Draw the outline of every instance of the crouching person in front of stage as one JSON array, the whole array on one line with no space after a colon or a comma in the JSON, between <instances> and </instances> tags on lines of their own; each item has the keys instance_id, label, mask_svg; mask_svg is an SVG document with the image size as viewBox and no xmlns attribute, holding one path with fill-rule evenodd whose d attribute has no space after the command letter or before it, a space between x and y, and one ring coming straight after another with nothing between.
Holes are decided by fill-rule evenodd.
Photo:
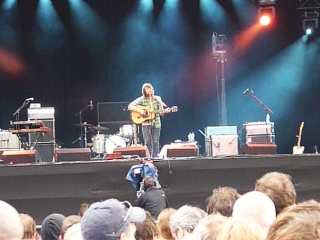
<instances>
[{"instance_id":1,"label":"crouching person in front of stage","mask_svg":"<svg viewBox=\"0 0 320 240\"><path fill-rule=\"evenodd\" d=\"M147 211L151 214L152 218L157 219L158 216L162 210L168 207L168 201L165 195L164 191L155 186L155 182L153 178L147 176L144 180L144 192L139 196L138 197L135 202L135 205L142 208L146 211Z\"/></svg>"},{"instance_id":2,"label":"crouching person in front of stage","mask_svg":"<svg viewBox=\"0 0 320 240\"><path fill-rule=\"evenodd\" d=\"M135 240L136 225L133 223L142 222L144 221L146 217L146 212L142 209L137 207L133 207L128 201L122 202L115 199L109 199L105 201L93 203L89 208L84 214L81 220L81 229L82 235L84 240L96 240L100 239L109 240Z\"/></svg>"}]
</instances>

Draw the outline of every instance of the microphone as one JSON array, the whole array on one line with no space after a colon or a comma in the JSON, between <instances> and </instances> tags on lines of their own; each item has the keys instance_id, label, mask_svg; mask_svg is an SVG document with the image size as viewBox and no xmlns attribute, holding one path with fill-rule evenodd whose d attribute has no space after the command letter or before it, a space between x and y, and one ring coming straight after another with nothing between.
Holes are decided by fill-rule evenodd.
<instances>
[{"instance_id":1,"label":"microphone","mask_svg":"<svg viewBox=\"0 0 320 240\"><path fill-rule=\"evenodd\" d=\"M28 98L24 101L33 101L34 99L32 96L31 98Z\"/></svg>"},{"instance_id":2,"label":"microphone","mask_svg":"<svg viewBox=\"0 0 320 240\"><path fill-rule=\"evenodd\" d=\"M217 45L217 33L215 32L213 32L212 37L212 54L216 53L217 49L216 51Z\"/></svg>"},{"instance_id":3,"label":"microphone","mask_svg":"<svg viewBox=\"0 0 320 240\"><path fill-rule=\"evenodd\" d=\"M90 109L93 110L93 107L92 100L90 100Z\"/></svg>"},{"instance_id":4,"label":"microphone","mask_svg":"<svg viewBox=\"0 0 320 240\"><path fill-rule=\"evenodd\" d=\"M243 95L246 95L249 91L251 89L247 88L243 93Z\"/></svg>"}]
</instances>

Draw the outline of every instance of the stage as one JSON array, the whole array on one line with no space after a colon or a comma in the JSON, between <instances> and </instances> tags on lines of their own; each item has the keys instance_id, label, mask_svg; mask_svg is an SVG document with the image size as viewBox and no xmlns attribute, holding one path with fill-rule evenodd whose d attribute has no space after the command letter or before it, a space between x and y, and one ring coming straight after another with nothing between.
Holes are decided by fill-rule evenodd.
<instances>
[{"instance_id":1,"label":"stage","mask_svg":"<svg viewBox=\"0 0 320 240\"><path fill-rule=\"evenodd\" d=\"M135 190L125 178L132 165L141 164L138 159L113 160L101 160L93 159L89 161L77 161L50 163L16 164L0 164L0 187L1 199L11 203L20 213L27 213L34 217L38 225L49 213L61 213L65 215L77 214L82 202L90 203L110 198L116 198L120 200L128 200L133 202L135 198ZM318 179L320 168L320 156L315 154L293 155L247 155L225 156L210 158L175 158L158 161L153 162L158 169L160 183L167 196L171 207L177 208L185 204L195 205L205 209L205 199L211 195L212 189L221 186L230 186L236 188L241 194L254 188L255 180L265 173L272 171L280 171L291 175L297 191L298 201L310 199L320 199L320 187Z\"/></svg>"}]
</instances>

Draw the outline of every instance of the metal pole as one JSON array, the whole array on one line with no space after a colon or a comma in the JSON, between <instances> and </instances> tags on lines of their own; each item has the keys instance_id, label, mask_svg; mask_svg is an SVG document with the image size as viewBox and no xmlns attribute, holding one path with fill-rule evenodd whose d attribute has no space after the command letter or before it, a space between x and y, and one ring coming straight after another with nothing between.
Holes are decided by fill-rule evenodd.
<instances>
[{"instance_id":1,"label":"metal pole","mask_svg":"<svg viewBox=\"0 0 320 240\"><path fill-rule=\"evenodd\" d=\"M219 59L221 63L221 103L220 126L227 126L227 114L226 99L225 82L225 65L224 67L225 61L226 60L224 54L225 53L221 53Z\"/></svg>"}]
</instances>

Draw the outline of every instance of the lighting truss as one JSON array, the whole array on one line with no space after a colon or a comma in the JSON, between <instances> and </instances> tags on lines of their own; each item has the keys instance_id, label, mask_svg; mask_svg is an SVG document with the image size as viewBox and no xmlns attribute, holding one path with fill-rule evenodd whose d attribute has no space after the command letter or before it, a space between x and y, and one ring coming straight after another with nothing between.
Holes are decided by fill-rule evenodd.
<instances>
[{"instance_id":1,"label":"lighting truss","mask_svg":"<svg viewBox=\"0 0 320 240\"><path fill-rule=\"evenodd\" d=\"M262 6L266 6L275 5L276 1L277 0L258 0L259 5Z\"/></svg>"}]
</instances>

